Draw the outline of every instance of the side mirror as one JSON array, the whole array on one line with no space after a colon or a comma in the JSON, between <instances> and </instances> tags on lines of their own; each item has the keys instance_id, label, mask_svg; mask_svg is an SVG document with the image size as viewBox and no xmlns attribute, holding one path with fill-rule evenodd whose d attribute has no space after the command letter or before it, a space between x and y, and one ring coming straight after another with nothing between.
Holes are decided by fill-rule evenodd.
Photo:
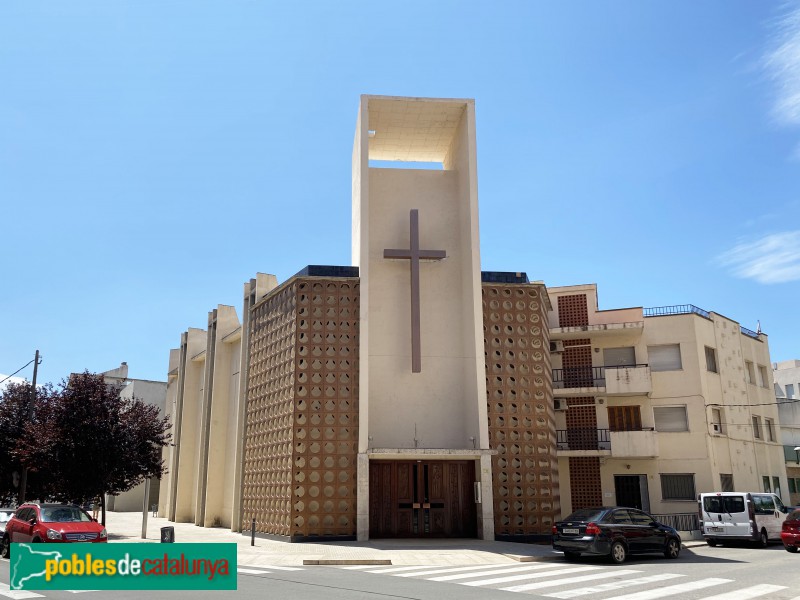
<instances>
[{"instance_id":1,"label":"side mirror","mask_svg":"<svg viewBox=\"0 0 800 600\"><path fill-rule=\"evenodd\" d=\"M32 517L29 521L29 522L31 525L35 525L37 522L36 518L34 517Z\"/></svg>"},{"instance_id":2,"label":"side mirror","mask_svg":"<svg viewBox=\"0 0 800 600\"><path fill-rule=\"evenodd\" d=\"M659 523L655 521L651 521L649 524L650 527L653 528L657 528L659 525Z\"/></svg>"}]
</instances>

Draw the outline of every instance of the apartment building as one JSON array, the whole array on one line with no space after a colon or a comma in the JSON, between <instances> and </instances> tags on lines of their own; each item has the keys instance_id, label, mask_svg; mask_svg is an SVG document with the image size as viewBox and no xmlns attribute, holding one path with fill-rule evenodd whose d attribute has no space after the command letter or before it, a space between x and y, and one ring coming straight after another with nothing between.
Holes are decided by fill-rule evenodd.
<instances>
[{"instance_id":1,"label":"apartment building","mask_svg":"<svg viewBox=\"0 0 800 600\"><path fill-rule=\"evenodd\" d=\"M661 515L685 514L689 520L696 511L697 493L718 490L770 490L783 495L787 490L783 449L779 441L778 414L773 395L767 335L748 330L725 316L690 305L599 310L596 284L548 288L552 309L549 315L557 446L562 513L592 505L630 505Z\"/></svg>"},{"instance_id":2,"label":"apartment building","mask_svg":"<svg viewBox=\"0 0 800 600\"><path fill-rule=\"evenodd\" d=\"M775 393L780 421L781 432L788 483L788 489L789 495L788 504L796 506L800 503L800 360L790 360L772 364Z\"/></svg>"}]
</instances>

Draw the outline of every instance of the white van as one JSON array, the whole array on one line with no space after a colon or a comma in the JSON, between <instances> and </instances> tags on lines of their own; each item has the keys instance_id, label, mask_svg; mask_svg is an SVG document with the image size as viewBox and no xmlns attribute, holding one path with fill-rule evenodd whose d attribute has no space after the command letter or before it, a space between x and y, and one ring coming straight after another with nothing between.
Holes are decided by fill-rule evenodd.
<instances>
[{"instance_id":1,"label":"white van","mask_svg":"<svg viewBox=\"0 0 800 600\"><path fill-rule=\"evenodd\" d=\"M781 527L790 509L786 508L777 495L770 493L730 492L701 493L698 498L700 530L710 547L731 540L747 540L755 542L765 548L770 540L780 541Z\"/></svg>"}]
</instances>

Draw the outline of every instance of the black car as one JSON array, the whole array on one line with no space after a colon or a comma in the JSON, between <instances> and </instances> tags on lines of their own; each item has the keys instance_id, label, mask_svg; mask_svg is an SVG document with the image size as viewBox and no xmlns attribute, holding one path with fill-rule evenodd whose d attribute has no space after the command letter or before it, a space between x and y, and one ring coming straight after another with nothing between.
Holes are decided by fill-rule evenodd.
<instances>
[{"instance_id":1,"label":"black car","mask_svg":"<svg viewBox=\"0 0 800 600\"><path fill-rule=\"evenodd\" d=\"M553 526L553 549L563 551L566 558L573 559L583 554L590 555L608 555L614 563L623 563L629 554L656 553L663 553L665 557L673 559L678 558L681 548L681 539L675 529L657 522L652 516L638 509L622 507L602 507L578 510Z\"/></svg>"}]
</instances>

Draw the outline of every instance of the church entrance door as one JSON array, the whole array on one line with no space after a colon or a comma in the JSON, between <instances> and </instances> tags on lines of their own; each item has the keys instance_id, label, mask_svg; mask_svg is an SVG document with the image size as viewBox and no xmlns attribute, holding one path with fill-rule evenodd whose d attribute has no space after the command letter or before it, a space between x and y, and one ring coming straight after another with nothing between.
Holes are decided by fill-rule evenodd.
<instances>
[{"instance_id":1,"label":"church entrance door","mask_svg":"<svg viewBox=\"0 0 800 600\"><path fill-rule=\"evenodd\" d=\"M474 497L475 465L473 461L370 461L370 538L477 537L477 517Z\"/></svg>"}]
</instances>

